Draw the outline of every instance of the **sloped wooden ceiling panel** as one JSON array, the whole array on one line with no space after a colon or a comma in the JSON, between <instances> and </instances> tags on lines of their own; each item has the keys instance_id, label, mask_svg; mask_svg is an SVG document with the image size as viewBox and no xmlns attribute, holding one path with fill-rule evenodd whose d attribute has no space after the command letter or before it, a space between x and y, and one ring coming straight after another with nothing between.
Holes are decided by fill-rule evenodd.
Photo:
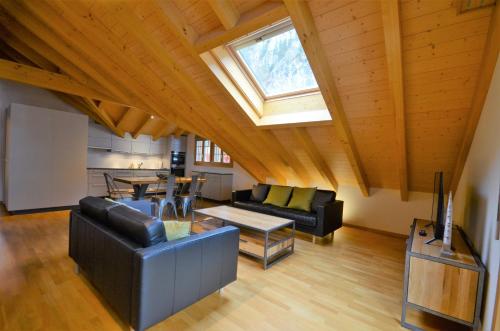
<instances>
[{"instance_id":1,"label":"sloped wooden ceiling panel","mask_svg":"<svg viewBox=\"0 0 500 331\"><path fill-rule=\"evenodd\" d=\"M492 11L491 7L468 12L458 15L455 1L413 1L401 2L401 12L402 44L403 52L408 139L408 158L410 187L414 190L428 190L433 184L433 171L444 170L445 187L449 188L470 111L481 63Z\"/></svg>"},{"instance_id":2,"label":"sloped wooden ceiling panel","mask_svg":"<svg viewBox=\"0 0 500 331\"><path fill-rule=\"evenodd\" d=\"M397 164L395 140L394 113L388 86L387 68L385 60L384 39L379 1L359 1L355 2L339 1L331 1L326 4L322 0L309 1L309 3L320 37L324 49L327 54L353 135L370 185L376 187L399 188L398 173L394 166Z\"/></svg>"},{"instance_id":3,"label":"sloped wooden ceiling panel","mask_svg":"<svg viewBox=\"0 0 500 331\"><path fill-rule=\"evenodd\" d=\"M329 188L338 184L356 185L358 181L342 144L332 126L265 129L256 128L240 107L198 56L192 41L174 31L161 3L170 0L136 1L79 0L70 2L52 0L34 1L3 0L0 4L0 39L7 43L24 42L19 49L5 48L1 55L31 63L51 72L55 69L83 84L98 86L113 99L95 103L92 108L105 114L112 126L135 134L150 133L156 137L171 133L178 127L213 139L258 180L274 177L278 181ZM457 16L455 0L432 1L408 0L399 2L401 24L409 190L432 191L433 171L444 170L447 187L456 164L458 151L463 141L481 65L492 8L475 10ZM339 93L350 130L370 187L399 188L398 158L395 134L395 118L385 50L384 30L380 1L310 0L307 4ZM172 0L179 14L197 37L223 28L218 16L207 0ZM240 15L266 2L261 0L231 0ZM158 122L151 121L148 114L154 114ZM80 105L89 101L69 100Z\"/></svg>"}]
</instances>

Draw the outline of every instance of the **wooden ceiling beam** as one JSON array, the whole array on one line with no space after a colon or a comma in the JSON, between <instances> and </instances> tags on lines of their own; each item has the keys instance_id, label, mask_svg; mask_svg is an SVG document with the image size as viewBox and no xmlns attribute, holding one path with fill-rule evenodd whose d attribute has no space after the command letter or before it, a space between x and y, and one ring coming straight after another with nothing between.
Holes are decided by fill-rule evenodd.
<instances>
[{"instance_id":1,"label":"wooden ceiling beam","mask_svg":"<svg viewBox=\"0 0 500 331\"><path fill-rule=\"evenodd\" d=\"M472 102L471 109L464 136L460 148L457 160L454 169L451 182L450 190L455 193L459 183L472 143L474 136L484 105L489 89L492 77L498 60L500 44L500 3L494 7L489 27L486 44L484 50L483 56Z\"/></svg>"},{"instance_id":2,"label":"wooden ceiling beam","mask_svg":"<svg viewBox=\"0 0 500 331\"><path fill-rule=\"evenodd\" d=\"M400 18L399 7L399 0L381 0L382 16L383 25L385 40L385 50L387 62L389 80L394 108L395 118L396 140L398 148L398 164L401 201L408 201L408 182L407 159L406 134L405 111L403 68L402 59L401 36Z\"/></svg>"},{"instance_id":3,"label":"wooden ceiling beam","mask_svg":"<svg viewBox=\"0 0 500 331\"><path fill-rule=\"evenodd\" d=\"M139 135L141 135L143 132L146 126L153 120L149 114L147 114L147 117L142 122L137 129L133 132L132 137L135 139L137 139Z\"/></svg>"},{"instance_id":4,"label":"wooden ceiling beam","mask_svg":"<svg viewBox=\"0 0 500 331\"><path fill-rule=\"evenodd\" d=\"M281 172L282 168L272 159L276 157L268 152L256 148L255 143L242 136L240 131L237 130L237 124L228 118L214 101L209 97L205 93L191 77L181 68L177 64L168 54L164 47L144 29L142 22L133 13L131 9L121 6L115 6L113 9L116 16L122 21L127 23L126 27L128 32L136 37L136 40L147 50L149 55L167 72L175 77L176 81L187 91L189 95L203 107L202 109L193 108L191 112L197 113L199 118L206 119L204 126L212 132L205 136L212 139L232 156L235 161L239 159L237 155L231 151L239 151L242 156L249 153L256 156L259 155L264 161L261 166L268 169L274 178L281 183L285 183L286 179ZM207 124L209 119L219 122L224 129L217 130ZM260 162L258 157L252 162ZM111 2L109 5L114 6Z\"/></svg>"},{"instance_id":5,"label":"wooden ceiling beam","mask_svg":"<svg viewBox=\"0 0 500 331\"><path fill-rule=\"evenodd\" d=\"M27 58L33 63L39 67L51 72L58 72L58 67L53 64L35 51L30 47L20 40L15 36L9 33L3 29L0 29L0 38L8 45Z\"/></svg>"},{"instance_id":6,"label":"wooden ceiling beam","mask_svg":"<svg viewBox=\"0 0 500 331\"><path fill-rule=\"evenodd\" d=\"M80 111L91 118L91 119L100 124L106 127L107 126L101 118L95 113L89 109L88 105L84 103L83 99L80 97L75 96L59 92L53 92L54 96L55 95L64 102L70 105L76 109Z\"/></svg>"},{"instance_id":7,"label":"wooden ceiling beam","mask_svg":"<svg viewBox=\"0 0 500 331\"><path fill-rule=\"evenodd\" d=\"M25 65L10 61L0 59L0 78L1 78L35 86L51 90L95 99L102 100L109 100L110 97L81 84L72 78L65 75L51 72L31 66Z\"/></svg>"},{"instance_id":8,"label":"wooden ceiling beam","mask_svg":"<svg viewBox=\"0 0 500 331\"><path fill-rule=\"evenodd\" d=\"M99 107L93 100L86 98L82 99L88 107L102 119L105 124L112 132L118 136L123 137L124 137L125 132L117 127L111 118L100 104Z\"/></svg>"},{"instance_id":9,"label":"wooden ceiling beam","mask_svg":"<svg viewBox=\"0 0 500 331\"><path fill-rule=\"evenodd\" d=\"M334 122L336 135L343 146L356 178L361 191L364 196L369 196L368 182L362 166L361 160L359 155L345 114L340 96L338 92L328 59L321 43L318 32L316 28L312 14L306 1L284 0L285 4L291 17L292 21L301 41L302 45L323 97Z\"/></svg>"},{"instance_id":10,"label":"wooden ceiling beam","mask_svg":"<svg viewBox=\"0 0 500 331\"><path fill-rule=\"evenodd\" d=\"M126 93L115 87L116 81L110 81L108 77L94 64L88 62L88 58L83 59L82 55L83 54L72 48L70 43L62 42L56 34L60 34L67 29L67 24L56 24L53 16L48 20L41 22L40 18L45 12L42 6L42 2L38 1L33 3L27 2L20 3L12 0L4 0L0 4L8 13L8 14L59 53L96 80L101 86L111 93L115 100L122 104L134 105L130 97L130 93ZM74 38L70 38L70 42L75 41ZM36 16L34 17L29 15L30 12ZM53 28L52 32L49 27ZM98 51L97 47L94 52ZM110 100L108 96L107 100Z\"/></svg>"},{"instance_id":11,"label":"wooden ceiling beam","mask_svg":"<svg viewBox=\"0 0 500 331\"><path fill-rule=\"evenodd\" d=\"M321 174L332 186L336 191L338 188L338 183L328 164L326 162L317 148L316 145L305 128L293 128L291 129L296 140L300 143L307 154L317 169Z\"/></svg>"},{"instance_id":12,"label":"wooden ceiling beam","mask_svg":"<svg viewBox=\"0 0 500 331\"><path fill-rule=\"evenodd\" d=\"M187 127L194 132L203 132L203 126L195 124L189 116L191 109L187 103L180 98L178 94L170 88L166 81L161 78L157 72L150 69L148 65L143 63L143 59L138 59L134 53L130 51L128 45L118 38L112 33L108 32L104 33L106 29L99 19L99 15L93 13L91 8L84 7L81 2L73 2L69 4L65 2L47 1L38 1L58 12L57 16L51 15L44 18L51 24L70 25L63 30L65 37L78 36L78 45L83 53L93 57L102 64L110 59L120 64L121 70L112 71L111 76L125 84L130 94L138 98L140 105L131 104L131 106L151 112L167 121ZM100 54L95 54L98 47ZM86 36L92 36L91 40L86 38ZM40 8L42 5L37 4Z\"/></svg>"},{"instance_id":13,"label":"wooden ceiling beam","mask_svg":"<svg viewBox=\"0 0 500 331\"><path fill-rule=\"evenodd\" d=\"M240 17L236 25L229 29L217 29L202 36L195 42L195 46L198 53L202 53L246 35L285 18L288 17L288 11L282 3L278 2L265 2L255 8L240 15ZM173 14L169 11L168 15L169 17Z\"/></svg>"},{"instance_id":14,"label":"wooden ceiling beam","mask_svg":"<svg viewBox=\"0 0 500 331\"><path fill-rule=\"evenodd\" d=\"M39 38L11 17L0 7L0 22L9 32L11 34L23 42L29 41L29 45L27 47L31 48L42 57L59 68L63 72L77 80L82 84L93 86L101 90L105 90L78 67L69 61ZM45 66L41 68L48 69ZM36 63L33 59L32 61Z\"/></svg>"},{"instance_id":15,"label":"wooden ceiling beam","mask_svg":"<svg viewBox=\"0 0 500 331\"><path fill-rule=\"evenodd\" d=\"M172 134L174 132L176 128L175 124L170 124L166 123L160 127L153 135L153 140L155 141L159 139L160 137Z\"/></svg>"},{"instance_id":16,"label":"wooden ceiling beam","mask_svg":"<svg viewBox=\"0 0 500 331\"><path fill-rule=\"evenodd\" d=\"M116 125L118 128L123 129L124 124L130 121L135 111L135 108L128 107L117 122Z\"/></svg>"},{"instance_id":17,"label":"wooden ceiling beam","mask_svg":"<svg viewBox=\"0 0 500 331\"><path fill-rule=\"evenodd\" d=\"M180 137L181 135L184 131L182 128L176 128L173 132L172 134L176 137Z\"/></svg>"},{"instance_id":18,"label":"wooden ceiling beam","mask_svg":"<svg viewBox=\"0 0 500 331\"><path fill-rule=\"evenodd\" d=\"M240 13L238 11L232 0L207 0L210 6L226 30L233 28L237 23L240 17Z\"/></svg>"}]
</instances>

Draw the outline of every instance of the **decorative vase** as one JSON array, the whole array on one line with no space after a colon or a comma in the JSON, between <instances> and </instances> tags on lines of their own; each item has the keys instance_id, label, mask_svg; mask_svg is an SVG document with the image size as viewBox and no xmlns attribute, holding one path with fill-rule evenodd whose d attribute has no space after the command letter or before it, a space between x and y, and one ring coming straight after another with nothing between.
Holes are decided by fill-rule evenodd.
<instances>
[{"instance_id":1,"label":"decorative vase","mask_svg":"<svg viewBox=\"0 0 500 331\"><path fill-rule=\"evenodd\" d=\"M444 232L443 237L443 242L441 250L441 255L450 257L454 255L455 254L452 249L451 245L452 237L452 226L453 210L452 193L450 190L449 195L445 224Z\"/></svg>"}]
</instances>

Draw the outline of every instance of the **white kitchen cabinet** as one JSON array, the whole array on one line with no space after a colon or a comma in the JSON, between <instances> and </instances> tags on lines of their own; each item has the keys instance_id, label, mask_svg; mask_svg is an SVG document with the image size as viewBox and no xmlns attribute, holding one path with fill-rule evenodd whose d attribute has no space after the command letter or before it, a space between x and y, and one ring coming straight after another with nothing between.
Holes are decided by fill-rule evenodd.
<instances>
[{"instance_id":1,"label":"white kitchen cabinet","mask_svg":"<svg viewBox=\"0 0 500 331\"><path fill-rule=\"evenodd\" d=\"M108 129L94 122L89 122L88 139L88 148L105 149L111 149L112 143L112 133L108 131Z\"/></svg>"},{"instance_id":2,"label":"white kitchen cabinet","mask_svg":"<svg viewBox=\"0 0 500 331\"><path fill-rule=\"evenodd\" d=\"M167 154L167 147L168 145L166 136L161 138L155 141L151 141L150 147L149 154L154 155L162 155Z\"/></svg>"},{"instance_id":3,"label":"white kitchen cabinet","mask_svg":"<svg viewBox=\"0 0 500 331\"><path fill-rule=\"evenodd\" d=\"M87 174L86 170L87 156L88 118L83 115L12 103L7 112L6 130L5 185L5 200L6 206L9 211L32 209L37 209L75 205L87 194Z\"/></svg>"},{"instance_id":4,"label":"white kitchen cabinet","mask_svg":"<svg viewBox=\"0 0 500 331\"><path fill-rule=\"evenodd\" d=\"M207 173L205 174L206 182L202 188L202 196L205 198L218 201L224 201L231 200L232 190L233 174ZM201 173L193 171L193 175L198 175Z\"/></svg>"},{"instance_id":5,"label":"white kitchen cabinet","mask_svg":"<svg viewBox=\"0 0 500 331\"><path fill-rule=\"evenodd\" d=\"M124 138L114 135L112 135L112 137L111 148L113 152L132 153L132 138L129 133L125 133L125 134Z\"/></svg>"},{"instance_id":6,"label":"white kitchen cabinet","mask_svg":"<svg viewBox=\"0 0 500 331\"><path fill-rule=\"evenodd\" d=\"M149 154L150 150L151 140L151 136L145 135L141 135L137 138L132 140L132 153L135 154Z\"/></svg>"}]
</instances>

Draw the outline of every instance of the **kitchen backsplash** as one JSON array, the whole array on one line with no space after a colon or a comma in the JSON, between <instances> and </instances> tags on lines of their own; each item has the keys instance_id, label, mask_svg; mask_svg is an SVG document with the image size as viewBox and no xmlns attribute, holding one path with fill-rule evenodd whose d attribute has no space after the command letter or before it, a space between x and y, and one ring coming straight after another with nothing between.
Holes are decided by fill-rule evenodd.
<instances>
[{"instance_id":1,"label":"kitchen backsplash","mask_svg":"<svg viewBox=\"0 0 500 331\"><path fill-rule=\"evenodd\" d=\"M143 162L142 168L154 169L163 167L164 168L170 168L170 159L169 155L159 156L144 156L140 155L110 152L94 149L88 149L87 168L130 168L133 164L133 168L137 168L139 163Z\"/></svg>"}]
</instances>

